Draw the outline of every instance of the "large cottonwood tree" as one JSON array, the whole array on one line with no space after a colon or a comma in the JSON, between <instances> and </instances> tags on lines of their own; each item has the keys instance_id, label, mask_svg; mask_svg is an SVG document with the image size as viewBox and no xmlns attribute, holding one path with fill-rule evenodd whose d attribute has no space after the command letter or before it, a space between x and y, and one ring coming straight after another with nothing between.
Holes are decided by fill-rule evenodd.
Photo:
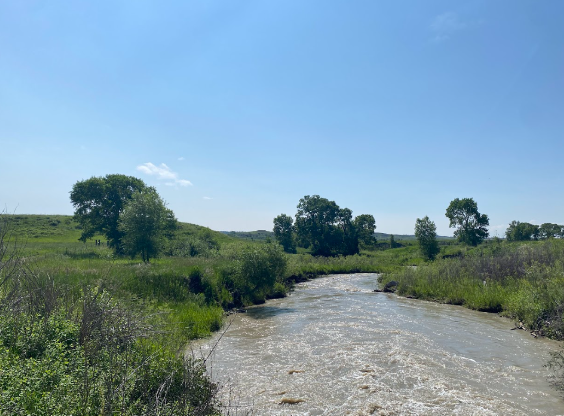
<instances>
[{"instance_id":1,"label":"large cottonwood tree","mask_svg":"<svg viewBox=\"0 0 564 416\"><path fill-rule=\"evenodd\" d=\"M137 178L120 174L111 174L104 177L95 177L75 183L70 193L70 198L75 210L74 216L82 228L81 241L85 241L97 234L105 235L110 246L117 252L121 251L121 241L124 235L118 228L118 221L127 201L131 199L134 192L146 189L146 184L141 180Z\"/></svg>"}]
</instances>

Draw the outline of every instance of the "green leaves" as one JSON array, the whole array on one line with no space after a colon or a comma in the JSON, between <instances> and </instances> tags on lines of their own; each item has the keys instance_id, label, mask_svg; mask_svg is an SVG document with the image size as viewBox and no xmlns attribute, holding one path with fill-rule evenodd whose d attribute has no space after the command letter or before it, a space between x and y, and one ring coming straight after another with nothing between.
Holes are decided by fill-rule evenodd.
<instances>
[{"instance_id":1,"label":"green leaves","mask_svg":"<svg viewBox=\"0 0 564 416\"><path fill-rule=\"evenodd\" d=\"M446 216L450 221L449 227L453 228L458 227L454 234L460 242L470 245L476 246L489 236L487 228L489 225L489 219L487 215L478 213L477 203L471 198L465 198L461 199L455 198L450 204L446 211Z\"/></svg>"},{"instance_id":2,"label":"green leaves","mask_svg":"<svg viewBox=\"0 0 564 416\"><path fill-rule=\"evenodd\" d=\"M241 295L245 298L244 301L259 302L264 299L266 295L273 290L276 282L282 282L287 265L287 260L280 246L274 243L267 243L262 245L243 249L237 256L236 277L237 288L242 291Z\"/></svg>"},{"instance_id":3,"label":"green leaves","mask_svg":"<svg viewBox=\"0 0 564 416\"><path fill-rule=\"evenodd\" d=\"M430 220L428 216L426 216L422 219L417 218L415 226L415 235L419 243L420 249L423 255L429 260L433 260L440 251L436 237L436 227L434 222Z\"/></svg>"},{"instance_id":4,"label":"green leaves","mask_svg":"<svg viewBox=\"0 0 564 416\"><path fill-rule=\"evenodd\" d=\"M150 258L158 256L164 246L166 232L173 230L176 226L176 220L172 211L168 209L154 188L150 187L138 192L134 192L131 198L126 204L119 218L119 223L118 230L123 234L122 243L124 251L132 256L141 254L143 261L149 262Z\"/></svg>"},{"instance_id":5,"label":"green leaves","mask_svg":"<svg viewBox=\"0 0 564 416\"><path fill-rule=\"evenodd\" d=\"M98 233L106 235L110 246L120 252L122 233L118 228L119 217L126 203L132 196L134 192L143 190L147 187L142 180L129 176L117 174L113 174L102 177L95 177L75 183L70 193L70 198L75 210L75 218L82 227L81 241L85 241Z\"/></svg>"},{"instance_id":6,"label":"green leaves","mask_svg":"<svg viewBox=\"0 0 564 416\"><path fill-rule=\"evenodd\" d=\"M508 241L528 241L532 239L538 239L539 233L539 227L535 225L526 222L512 221L505 233Z\"/></svg>"},{"instance_id":7,"label":"green leaves","mask_svg":"<svg viewBox=\"0 0 564 416\"><path fill-rule=\"evenodd\" d=\"M338 255L353 255L359 253L359 241L367 245L372 245L376 242L373 237L375 222L372 215L361 215L353 220L352 211L346 207L342 209L334 202L316 195L311 196L307 195L300 199L297 209L295 226L299 243L305 247L311 247L313 255L329 256Z\"/></svg>"},{"instance_id":8,"label":"green leaves","mask_svg":"<svg viewBox=\"0 0 564 416\"><path fill-rule=\"evenodd\" d=\"M294 236L294 228L293 221L292 217L288 216L284 214L281 214L273 220L274 225L273 230L276 240L283 248L285 252L290 253L296 253L296 246Z\"/></svg>"}]
</instances>

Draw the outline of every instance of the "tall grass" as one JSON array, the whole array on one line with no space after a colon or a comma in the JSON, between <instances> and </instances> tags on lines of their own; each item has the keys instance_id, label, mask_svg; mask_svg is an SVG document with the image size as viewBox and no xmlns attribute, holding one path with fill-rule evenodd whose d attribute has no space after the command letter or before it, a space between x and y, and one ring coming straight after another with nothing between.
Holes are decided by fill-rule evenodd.
<instances>
[{"instance_id":1,"label":"tall grass","mask_svg":"<svg viewBox=\"0 0 564 416\"><path fill-rule=\"evenodd\" d=\"M167 289L149 301L140 302L125 296L127 285L118 286L119 298L110 292L116 282L109 277L118 278L116 271L129 269L136 273L131 264L124 263L110 268L107 260L92 255L77 260L66 254L54 253L30 257L30 251L18 250L7 221L0 215L0 414L28 415L108 415L112 414L131 415L207 415L218 414L219 404L215 396L217 388L206 375L204 364L179 352L186 339L209 333L210 328L217 329L221 323L221 313L198 297L187 295L182 299L184 308L180 308L178 299L171 300L172 306L178 308L176 314L164 312L163 301L172 295ZM141 292L149 292L146 286Z\"/></svg>"},{"instance_id":2,"label":"tall grass","mask_svg":"<svg viewBox=\"0 0 564 416\"><path fill-rule=\"evenodd\" d=\"M463 305L476 310L498 312L522 322L526 326L540 334L564 340L564 323L563 319L564 303L564 240L549 240L544 242L491 244L473 251L462 257L438 260L415 268L406 268L382 277L383 284L395 279L399 283L397 291L402 295L448 303Z\"/></svg>"}]
</instances>

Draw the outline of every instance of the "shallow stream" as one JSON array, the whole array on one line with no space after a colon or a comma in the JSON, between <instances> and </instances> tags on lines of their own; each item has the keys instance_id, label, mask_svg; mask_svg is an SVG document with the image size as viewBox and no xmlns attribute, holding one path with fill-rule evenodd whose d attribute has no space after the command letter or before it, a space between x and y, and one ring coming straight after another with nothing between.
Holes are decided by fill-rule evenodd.
<instances>
[{"instance_id":1,"label":"shallow stream","mask_svg":"<svg viewBox=\"0 0 564 416\"><path fill-rule=\"evenodd\" d=\"M377 286L375 273L323 277L299 285L287 298L271 301L235 316L214 350L209 362L212 375L222 386L222 396L230 415L296 415L564 415L564 399L547 382L548 371L542 366L549 360L549 352L560 348L558 343L544 339L535 339L527 331L511 330L513 323L496 315L473 311L460 307L409 299L371 291ZM220 334L200 346L199 354L208 355ZM279 404L290 399L298 404Z\"/></svg>"}]
</instances>

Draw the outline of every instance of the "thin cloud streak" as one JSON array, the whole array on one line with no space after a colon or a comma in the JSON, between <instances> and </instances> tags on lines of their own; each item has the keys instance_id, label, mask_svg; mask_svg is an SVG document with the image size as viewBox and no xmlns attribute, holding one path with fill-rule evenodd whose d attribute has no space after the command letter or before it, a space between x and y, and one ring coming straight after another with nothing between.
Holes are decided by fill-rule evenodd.
<instances>
[{"instance_id":1,"label":"thin cloud streak","mask_svg":"<svg viewBox=\"0 0 564 416\"><path fill-rule=\"evenodd\" d=\"M137 170L150 176L154 176L159 180L168 180L165 183L166 186L173 186L178 185L183 187L192 186L192 183L188 180L179 178L178 174L170 169L166 164L162 163L161 165L157 166L150 162L148 162L141 165L137 166Z\"/></svg>"}]
</instances>

